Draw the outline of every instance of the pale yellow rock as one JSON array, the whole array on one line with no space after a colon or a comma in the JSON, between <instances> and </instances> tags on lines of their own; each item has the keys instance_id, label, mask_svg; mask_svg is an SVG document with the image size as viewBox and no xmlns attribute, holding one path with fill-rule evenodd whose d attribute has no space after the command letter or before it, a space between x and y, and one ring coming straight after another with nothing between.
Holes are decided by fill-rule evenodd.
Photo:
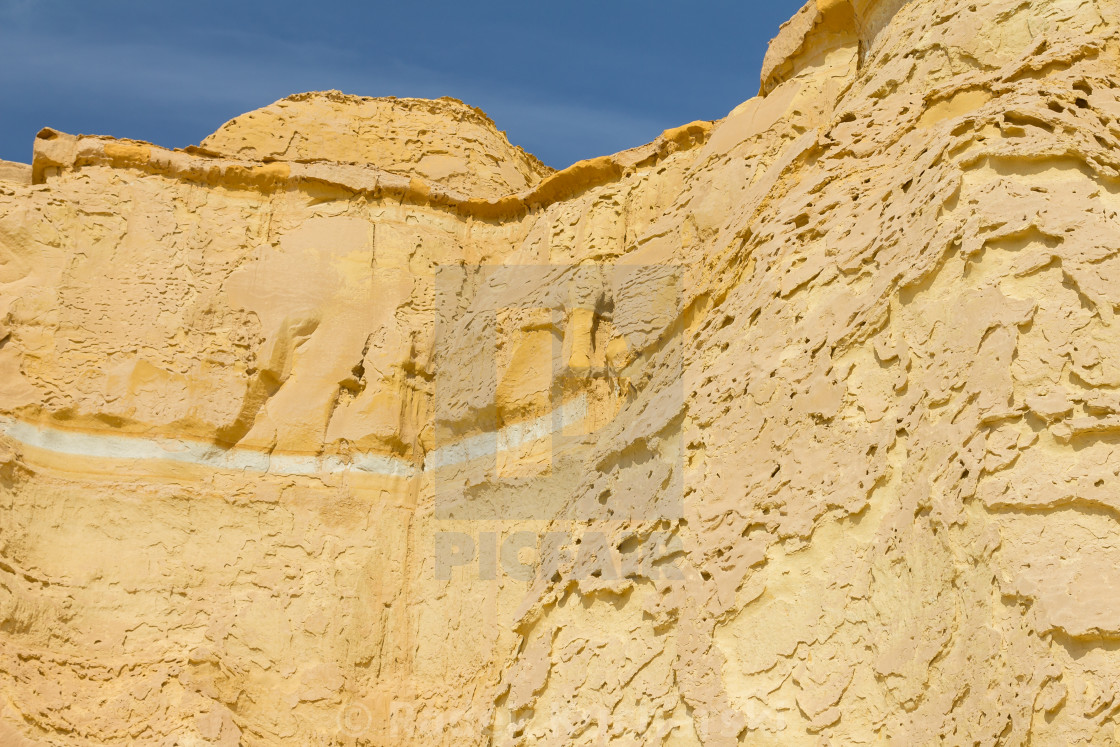
<instances>
[{"instance_id":1,"label":"pale yellow rock","mask_svg":"<svg viewBox=\"0 0 1120 747\"><path fill-rule=\"evenodd\" d=\"M1 160L0 160L0 181L9 182L20 184L30 184L31 180L31 165Z\"/></svg>"},{"instance_id":2,"label":"pale yellow rock","mask_svg":"<svg viewBox=\"0 0 1120 747\"><path fill-rule=\"evenodd\" d=\"M0 742L5 744L522 745L1114 744L1120 729L1120 335L1120 44L1117 0L814 0L780 31L764 62L762 93L714 123L689 123L643 146L552 172L512 146L484 115L462 104L303 93L233 120L198 147L176 152L145 143L40 131L31 167L0 165Z\"/></svg>"},{"instance_id":3,"label":"pale yellow rock","mask_svg":"<svg viewBox=\"0 0 1120 747\"><path fill-rule=\"evenodd\" d=\"M530 188L553 171L519 148L513 146L484 113L451 98L436 100L355 97L333 91L297 94L231 120L202 142L202 149L254 161L269 160L351 162L374 165L389 172L408 175L476 197L500 196Z\"/></svg>"}]
</instances>

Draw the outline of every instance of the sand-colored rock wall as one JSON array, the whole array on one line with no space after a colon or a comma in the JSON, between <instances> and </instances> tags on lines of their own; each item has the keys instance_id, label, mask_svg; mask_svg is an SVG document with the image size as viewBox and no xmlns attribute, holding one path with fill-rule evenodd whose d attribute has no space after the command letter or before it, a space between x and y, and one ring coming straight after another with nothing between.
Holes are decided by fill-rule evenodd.
<instances>
[{"instance_id":1,"label":"sand-colored rock wall","mask_svg":"<svg viewBox=\"0 0 1120 747\"><path fill-rule=\"evenodd\" d=\"M1113 744L1120 738L1120 334L1120 43L1116 0L816 2L785 25L768 54L759 95L718 121L673 129L651 144L551 173L510 145L485 117L458 103L302 94L230 122L200 147L177 152L131 141L40 132L31 167L0 169L0 744L532 745Z\"/></svg>"}]
</instances>

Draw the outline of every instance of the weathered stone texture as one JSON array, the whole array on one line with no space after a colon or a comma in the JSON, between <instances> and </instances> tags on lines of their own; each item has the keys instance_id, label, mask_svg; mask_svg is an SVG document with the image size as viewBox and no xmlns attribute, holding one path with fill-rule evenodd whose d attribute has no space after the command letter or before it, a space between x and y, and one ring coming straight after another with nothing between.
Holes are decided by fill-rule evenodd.
<instances>
[{"instance_id":1,"label":"weathered stone texture","mask_svg":"<svg viewBox=\"0 0 1120 747\"><path fill-rule=\"evenodd\" d=\"M297 95L229 122L197 148L177 152L131 141L40 132L32 167L0 167L0 744L86 744L1113 744L1120 740L1120 44L1117 0L815 0L782 29L765 60L761 94L718 121L669 130L654 143L554 173L511 145L484 115L457 102L361 99L333 93ZM541 541L540 573L520 578L504 555L489 575L482 556L441 574L440 537L573 536L566 548ZM509 505L538 511L501 519Z\"/></svg>"}]
</instances>

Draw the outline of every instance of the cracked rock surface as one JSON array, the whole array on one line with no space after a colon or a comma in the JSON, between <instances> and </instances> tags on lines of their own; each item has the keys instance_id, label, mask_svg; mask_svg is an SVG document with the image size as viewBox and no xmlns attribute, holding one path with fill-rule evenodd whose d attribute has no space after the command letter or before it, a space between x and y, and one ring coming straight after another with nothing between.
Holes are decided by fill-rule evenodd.
<instances>
[{"instance_id":1,"label":"cracked rock surface","mask_svg":"<svg viewBox=\"0 0 1120 747\"><path fill-rule=\"evenodd\" d=\"M554 172L511 144L484 114L453 100L367 99L332 92L300 94L239 117L187 150L42 130L30 165L0 162L0 745L597 745L1116 744L1120 739L1120 128L1120 1L1111 0L813 0L781 29L764 61L760 93L720 120L670 129L654 142Z\"/></svg>"}]
</instances>

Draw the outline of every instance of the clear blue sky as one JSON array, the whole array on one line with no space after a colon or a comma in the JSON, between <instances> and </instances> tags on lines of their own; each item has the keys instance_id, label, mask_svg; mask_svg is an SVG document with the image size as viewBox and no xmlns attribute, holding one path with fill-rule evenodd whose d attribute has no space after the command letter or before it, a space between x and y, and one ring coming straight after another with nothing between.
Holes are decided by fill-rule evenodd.
<instances>
[{"instance_id":1,"label":"clear blue sky","mask_svg":"<svg viewBox=\"0 0 1120 747\"><path fill-rule=\"evenodd\" d=\"M229 0L0 0L0 159L29 161L33 136L43 125L69 132L137 138L173 148L196 143L228 119L295 92L328 89L373 96L453 96L485 110L512 140L554 167L648 142L664 129L696 119L717 119L758 91L759 69L768 41L803 2L794 0L691 3L654 0L579 0L334 2Z\"/></svg>"}]
</instances>

